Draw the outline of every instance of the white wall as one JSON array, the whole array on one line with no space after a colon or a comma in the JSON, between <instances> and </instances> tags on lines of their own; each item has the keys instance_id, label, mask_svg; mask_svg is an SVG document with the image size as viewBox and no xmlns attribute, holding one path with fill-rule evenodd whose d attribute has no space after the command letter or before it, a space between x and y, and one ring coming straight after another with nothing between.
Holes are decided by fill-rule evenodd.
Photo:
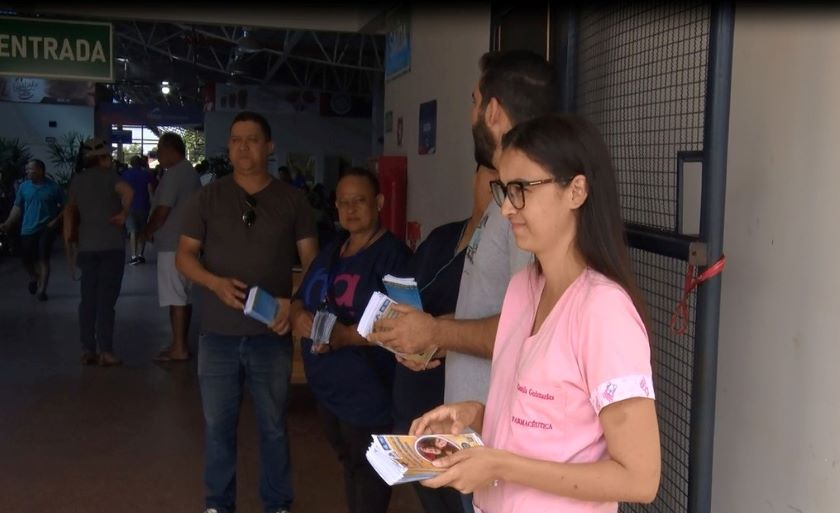
<instances>
[{"instance_id":1,"label":"white wall","mask_svg":"<svg viewBox=\"0 0 840 513\"><path fill-rule=\"evenodd\" d=\"M489 47L490 15L488 6L466 4L457 8L447 8L437 4L426 7L414 4L411 13L411 71L385 83L385 111L393 111L393 132L385 134L385 153L391 155L408 155L408 221L421 221L423 237L440 224L468 217L472 199L472 178L475 167L470 121L471 93L479 77L478 59ZM418 119L420 103L437 99L436 155L418 155ZM397 121L401 115L404 123L403 146L397 147L396 131Z\"/></svg>"},{"instance_id":2,"label":"white wall","mask_svg":"<svg viewBox=\"0 0 840 513\"><path fill-rule=\"evenodd\" d=\"M0 137L10 139L17 139L27 144L34 158L39 158L45 162L49 172L53 167L50 162L46 138L54 136L59 143L63 135L72 131L88 136L94 135L94 108L87 106L77 106L28 103L0 102ZM49 128L49 121L56 121L56 127Z\"/></svg>"},{"instance_id":3,"label":"white wall","mask_svg":"<svg viewBox=\"0 0 840 513\"><path fill-rule=\"evenodd\" d=\"M371 155L371 122L367 119L324 117L315 114L302 112L294 114L264 113L272 129L272 137L276 147L273 159L269 163L269 170L274 173L279 165L285 164L289 152L299 152L313 154L316 158L316 180L324 176L325 156L349 157L354 165L366 165ZM218 111L205 113L205 145L208 158L226 152L230 124L238 112L232 111Z\"/></svg>"},{"instance_id":4,"label":"white wall","mask_svg":"<svg viewBox=\"0 0 840 513\"><path fill-rule=\"evenodd\" d=\"M840 219L838 148L840 141L840 16L829 11L798 15L789 12L770 17L739 9L736 15L725 233L728 266L724 273L720 339L713 503L715 513L826 513L840 511L840 333L837 322L840 305L837 266L840 243L837 226Z\"/></svg>"}]
</instances>

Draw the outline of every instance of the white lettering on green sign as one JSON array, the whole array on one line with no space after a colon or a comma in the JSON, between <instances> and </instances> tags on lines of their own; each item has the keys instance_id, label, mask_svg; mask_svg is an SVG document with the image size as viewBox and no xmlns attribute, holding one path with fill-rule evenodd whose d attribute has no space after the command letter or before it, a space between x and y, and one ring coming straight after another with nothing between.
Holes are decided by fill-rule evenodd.
<instances>
[{"instance_id":1,"label":"white lettering on green sign","mask_svg":"<svg viewBox=\"0 0 840 513\"><path fill-rule=\"evenodd\" d=\"M0 57L11 58L29 58L60 61L87 62L94 63L99 62L106 63L104 50L100 41L94 42L92 49L89 41L82 39L73 40L66 38L60 40L51 37L29 36L21 36L5 34L0 34Z\"/></svg>"}]
</instances>

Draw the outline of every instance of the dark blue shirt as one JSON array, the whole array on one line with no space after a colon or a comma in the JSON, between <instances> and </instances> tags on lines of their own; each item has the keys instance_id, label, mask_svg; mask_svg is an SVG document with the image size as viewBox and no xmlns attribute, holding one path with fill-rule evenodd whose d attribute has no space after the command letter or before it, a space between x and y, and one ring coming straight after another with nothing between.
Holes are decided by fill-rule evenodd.
<instances>
[{"instance_id":1,"label":"dark blue shirt","mask_svg":"<svg viewBox=\"0 0 840 513\"><path fill-rule=\"evenodd\" d=\"M408 276L414 277L420 288L424 311L434 316L454 313L457 301L465 254L464 250L456 253L457 247L467 221L445 224L433 230L418 248L407 268ZM402 365L396 366L393 398L394 433L406 433L413 420L444 402L445 363L433 369L419 372L408 369Z\"/></svg>"},{"instance_id":2,"label":"dark blue shirt","mask_svg":"<svg viewBox=\"0 0 840 513\"><path fill-rule=\"evenodd\" d=\"M143 168L127 168L122 175L122 179L131 185L134 193L131 205L131 211L135 212L146 213L150 211L150 200L148 187L153 181L153 177L150 171Z\"/></svg>"},{"instance_id":3,"label":"dark blue shirt","mask_svg":"<svg viewBox=\"0 0 840 513\"><path fill-rule=\"evenodd\" d=\"M341 348L327 353L315 355L310 353L312 341L304 337L301 342L302 354L307 381L318 400L331 412L344 422L360 426L388 426L392 424L391 405L394 367L396 362L393 354L381 348L356 346ZM315 313L327 296L327 283L332 281L329 308L344 325L358 324L373 291L385 292L381 280L386 274L401 274L410 255L409 248L388 231L368 247L347 258L339 258L340 247L347 237L342 236L322 249L310 266L295 296L303 302L307 311Z\"/></svg>"}]
</instances>

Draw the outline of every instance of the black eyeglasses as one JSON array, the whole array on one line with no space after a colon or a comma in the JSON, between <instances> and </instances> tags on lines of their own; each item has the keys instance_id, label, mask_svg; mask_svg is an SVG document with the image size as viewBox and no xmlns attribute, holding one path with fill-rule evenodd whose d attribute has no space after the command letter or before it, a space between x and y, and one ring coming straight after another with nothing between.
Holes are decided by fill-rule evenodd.
<instances>
[{"instance_id":1,"label":"black eyeglasses","mask_svg":"<svg viewBox=\"0 0 840 513\"><path fill-rule=\"evenodd\" d=\"M496 203L501 207L506 197L510 200L513 207L519 210L524 208L525 204L525 198L524 193L526 188L539 185L558 182L555 178L550 178L546 179L529 181L510 181L506 185L499 180L494 180L490 182L491 192Z\"/></svg>"},{"instance_id":2,"label":"black eyeglasses","mask_svg":"<svg viewBox=\"0 0 840 513\"><path fill-rule=\"evenodd\" d=\"M245 201L248 208L241 216L242 221L244 222L246 226L251 227L255 223L256 219L256 213L255 209L257 205L257 201L254 197L250 195L246 195Z\"/></svg>"}]
</instances>

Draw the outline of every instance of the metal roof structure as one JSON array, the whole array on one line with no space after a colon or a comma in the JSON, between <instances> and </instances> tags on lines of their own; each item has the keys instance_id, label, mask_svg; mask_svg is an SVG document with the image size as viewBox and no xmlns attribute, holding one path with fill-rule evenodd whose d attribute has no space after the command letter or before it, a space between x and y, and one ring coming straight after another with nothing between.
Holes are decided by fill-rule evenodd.
<instances>
[{"instance_id":1,"label":"metal roof structure","mask_svg":"<svg viewBox=\"0 0 840 513\"><path fill-rule=\"evenodd\" d=\"M167 12L148 7L134 13L110 12L99 7L70 9L65 5L37 1L26 7L19 2L3 10L1 14L73 20L110 21L114 26L115 81L107 86L117 101L128 103L171 105L202 104L209 83L229 83L260 86L269 92L278 90L287 95L290 88L298 89L301 94L325 92L370 97L383 81L384 71L385 37L374 28L375 20L355 32L298 28L308 23L317 28L321 17L330 22L326 26L334 25L344 10L322 6L305 9L277 11L297 16L288 20L295 28L184 22L185 13L180 13L180 19L167 18ZM243 20L242 10L231 10L230 20ZM170 94L162 95L161 86L164 81L169 83ZM265 16L267 22L277 25L279 20ZM224 19L224 13L214 12L216 19ZM261 12L255 6L252 18ZM155 13L163 19L154 21ZM201 20L202 10L195 14Z\"/></svg>"},{"instance_id":2,"label":"metal roof structure","mask_svg":"<svg viewBox=\"0 0 840 513\"><path fill-rule=\"evenodd\" d=\"M198 25L173 22L114 21L116 74L112 88L118 100L141 103L202 103L204 87L210 82L260 85L268 89L294 87L303 91L341 93L350 95L371 96L375 83L383 81L384 36L375 34L328 32L310 30L258 28L239 26ZM170 82L171 95L161 95L161 81Z\"/></svg>"}]
</instances>

